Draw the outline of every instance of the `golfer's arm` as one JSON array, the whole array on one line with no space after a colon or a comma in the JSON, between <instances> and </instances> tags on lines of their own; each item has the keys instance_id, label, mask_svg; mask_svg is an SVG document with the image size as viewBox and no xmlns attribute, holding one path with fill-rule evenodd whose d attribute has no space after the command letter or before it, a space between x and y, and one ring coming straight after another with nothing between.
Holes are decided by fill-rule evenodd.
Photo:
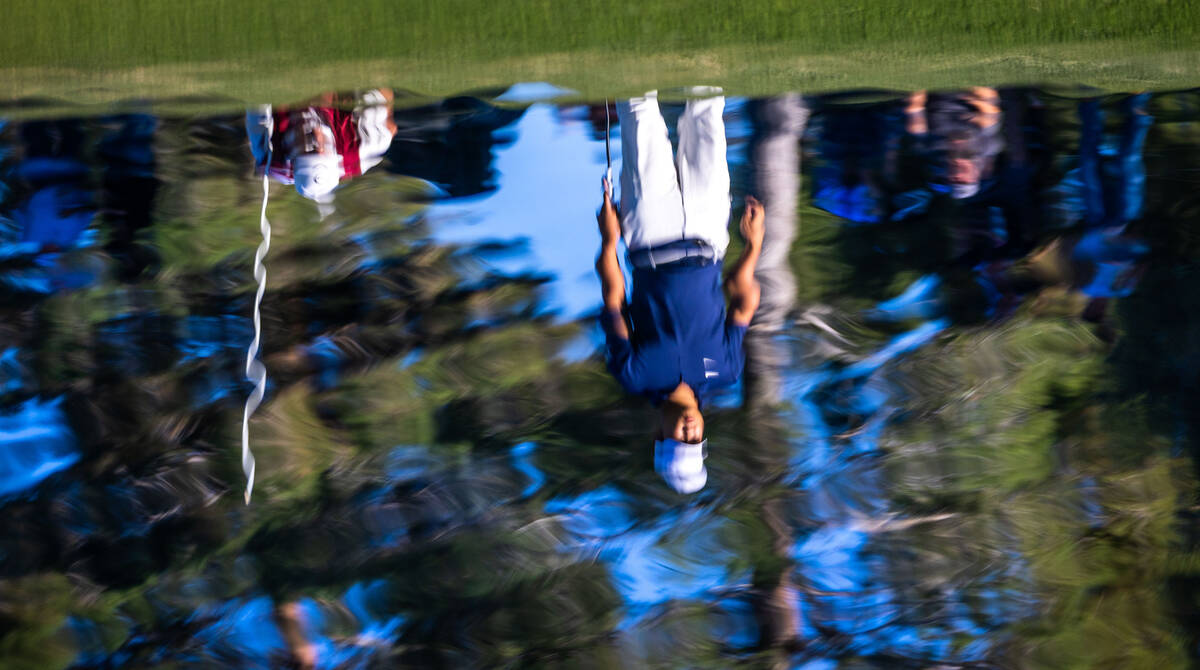
<instances>
[{"instance_id":1,"label":"golfer's arm","mask_svg":"<svg viewBox=\"0 0 1200 670\"><path fill-rule=\"evenodd\" d=\"M629 331L623 314L625 303L625 283L624 276L619 263L616 239L605 239L602 243L600 252L597 258L595 267L601 281L604 310L604 318L609 319L612 332L624 339L629 339Z\"/></svg>"},{"instance_id":2,"label":"golfer's arm","mask_svg":"<svg viewBox=\"0 0 1200 670\"><path fill-rule=\"evenodd\" d=\"M731 321L737 326L749 326L760 300L760 285L753 275L761 252L761 244L747 243L742 254L734 266L725 282L725 290L729 300Z\"/></svg>"}]
</instances>

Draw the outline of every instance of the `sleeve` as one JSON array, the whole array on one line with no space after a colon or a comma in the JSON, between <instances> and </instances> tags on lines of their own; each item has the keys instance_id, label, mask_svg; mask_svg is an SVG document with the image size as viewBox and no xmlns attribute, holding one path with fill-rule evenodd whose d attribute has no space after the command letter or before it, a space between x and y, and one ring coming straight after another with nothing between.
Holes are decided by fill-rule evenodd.
<instances>
[{"instance_id":1,"label":"sleeve","mask_svg":"<svg viewBox=\"0 0 1200 670\"><path fill-rule=\"evenodd\" d=\"M730 377L730 383L740 378L743 370L744 358L743 339L749 327L734 324L731 319L726 319L724 338L726 361Z\"/></svg>"},{"instance_id":2,"label":"sleeve","mask_svg":"<svg viewBox=\"0 0 1200 670\"><path fill-rule=\"evenodd\" d=\"M264 171L267 167L268 156L274 124L271 105L262 105L247 110L246 119L246 127L251 150L255 160L256 169Z\"/></svg>"},{"instance_id":3,"label":"sleeve","mask_svg":"<svg viewBox=\"0 0 1200 670\"><path fill-rule=\"evenodd\" d=\"M389 123L391 119L392 111L382 93L377 90L372 90L361 97L359 106L354 110L357 129L359 134L362 172L380 162L390 146L395 133Z\"/></svg>"},{"instance_id":4,"label":"sleeve","mask_svg":"<svg viewBox=\"0 0 1200 670\"><path fill-rule=\"evenodd\" d=\"M625 387L629 388L631 384L630 374L632 369L635 356L633 346L630 340L622 337L615 332L612 327L612 321L613 311L602 309L599 316L601 327L605 335L605 345L607 366L611 374Z\"/></svg>"}]
</instances>

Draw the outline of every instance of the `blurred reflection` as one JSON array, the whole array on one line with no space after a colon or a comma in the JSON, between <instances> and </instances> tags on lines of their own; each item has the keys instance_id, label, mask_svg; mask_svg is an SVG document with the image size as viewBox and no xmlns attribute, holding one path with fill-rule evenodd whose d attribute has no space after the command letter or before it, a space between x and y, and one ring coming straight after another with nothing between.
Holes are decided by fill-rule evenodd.
<instances>
[{"instance_id":1,"label":"blurred reflection","mask_svg":"<svg viewBox=\"0 0 1200 670\"><path fill-rule=\"evenodd\" d=\"M5 178L1 186L5 283L0 370L0 496L6 512L0 594L11 584L39 583L38 573L61 568L101 590L147 593L146 579L194 556L210 556L228 529L214 505L224 492L225 420L242 382L238 364L248 338L243 275L221 254L204 259L205 243L215 235L237 236L240 224L256 215L250 201L236 197L243 160L232 119L162 120L134 115L113 118L1 124ZM377 221L320 240L278 240L274 282L266 298L268 364L273 374L270 397L305 397L305 388L328 389L376 362L425 350L508 365L512 357L495 354L496 342L465 351L477 315L489 311L490 328L512 328L529 304L536 304L539 278L501 276L477 286L473 260L507 250L503 243L438 248L424 243L423 203L399 202L407 211L402 228ZM80 665L149 662L172 650L229 660L227 665L246 666L259 650L267 657L333 665L372 657L378 650L363 640L330 640L311 601L295 600L295 588L306 584L304 572L290 572L294 582L271 590L272 599L241 601L236 597L177 618L172 609L140 620L154 632L113 639L86 619L71 621ZM456 168L453 154L442 161L447 174L488 173L490 134L483 133L482 158L463 152L471 168ZM164 250L172 270L154 286L116 283L142 279L157 265L156 250ZM363 635L394 636L398 620L363 616ZM6 642L31 639L25 626L39 626L37 613L13 620ZM201 154L205 161L155 161L155 142L167 150ZM176 255L169 236L180 219L187 221L186 255ZM157 203L158 174L168 175L171 197ZM102 289L65 304L63 299L90 282ZM315 455L304 440L295 459L307 468ZM188 587L203 600L216 597L203 580ZM87 283L63 281L84 260ZM268 573L278 568L268 551L254 551ZM98 232L107 255L73 253L94 248ZM372 562L347 559L342 566L350 573ZM436 128L441 111L434 108L424 125ZM286 227L294 217L283 209L276 220ZM500 124L521 114L515 109L500 115ZM546 334L547 349L562 335ZM176 597L158 590L150 598ZM273 537L305 537L284 531Z\"/></svg>"},{"instance_id":2,"label":"blurred reflection","mask_svg":"<svg viewBox=\"0 0 1200 670\"><path fill-rule=\"evenodd\" d=\"M760 287L761 299L745 339L746 359L744 394L746 403L756 406L771 406L784 401L780 374L790 363L786 344L780 340L787 328L794 306L797 290L789 255L799 227L800 165L799 143L809 112L800 96L793 94L752 103L750 110L754 124L754 134L750 148L751 190L759 194L765 209L763 247L754 275Z\"/></svg>"},{"instance_id":3,"label":"blurred reflection","mask_svg":"<svg viewBox=\"0 0 1200 670\"><path fill-rule=\"evenodd\" d=\"M644 97L620 105L624 203L601 211L608 276L605 343L550 282L585 279L596 307L593 268L545 263L579 222L575 215L529 223L528 193L568 212L604 168L604 106L524 106L495 97L436 100L393 112L398 129L378 164L327 204L323 226L297 197L273 203L272 281L262 304L269 391L253 426L262 463L254 505L242 505L237 457L261 180L248 178L244 115L153 114L142 104L108 116L0 121L0 632L5 667L664 667L1185 667L1197 660L1200 541L1195 510L1200 361L1195 282L1200 275L1200 95L1195 91L1123 95L1017 87L901 94L882 92L694 100L689 108ZM651 470L640 401L604 379L610 346L634 351L640 342L672 365L661 388L637 389L666 405L684 381L717 449L706 460L683 439L658 464L680 491L704 482L703 494L680 498ZM761 197L756 262L723 262L731 192ZM746 270L758 288L758 306L738 327L730 317L749 303L722 299L720 274ZM634 255L632 292L615 291L620 237ZM660 248L690 237L701 241L660 264ZM353 108L351 96L324 96L314 107ZM553 190L535 181L548 164L558 170ZM659 373L646 365L626 371L635 382ZM723 357L704 353L707 332ZM724 346L741 327L740 350ZM694 410L679 402L667 419Z\"/></svg>"},{"instance_id":4,"label":"blurred reflection","mask_svg":"<svg viewBox=\"0 0 1200 670\"><path fill-rule=\"evenodd\" d=\"M158 120L148 113L120 115L110 121L116 126L101 139L99 153L106 166L102 183L100 204L105 221L107 239L104 248L114 261L117 278L123 281L132 281L154 273L160 260L156 251L144 237L153 224L153 213L160 184L154 141L158 127Z\"/></svg>"},{"instance_id":5,"label":"blurred reflection","mask_svg":"<svg viewBox=\"0 0 1200 670\"><path fill-rule=\"evenodd\" d=\"M898 103L873 104L856 100L852 97L832 94L817 101L819 113L812 128L817 161L813 173L812 198L815 206L851 222L865 224L906 218L912 205L898 195L906 186L911 173L901 162L901 144L906 139L903 117ZM910 126L909 133L918 130Z\"/></svg>"},{"instance_id":6,"label":"blurred reflection","mask_svg":"<svg viewBox=\"0 0 1200 670\"><path fill-rule=\"evenodd\" d=\"M1090 321L1104 322L1108 299L1130 295L1141 272L1140 260L1149 251L1145 243L1127 233L1127 226L1142 214L1145 186L1143 149L1147 133L1154 119L1146 112L1150 95L1142 93L1125 98L1120 105L1119 131L1113 136L1105 135L1105 114L1098 99L1080 101L1078 111L1081 127L1078 164L1067 176L1061 186L1066 196L1059 204L1059 211L1073 222L1082 219L1085 228L1081 235L1064 240L1063 249L1055 251L1065 258L1056 265L1061 269L1057 277L1044 269L1042 279L1061 279L1089 298L1082 315ZM1043 253L1042 258L1049 260L1051 253Z\"/></svg>"},{"instance_id":7,"label":"blurred reflection","mask_svg":"<svg viewBox=\"0 0 1200 670\"><path fill-rule=\"evenodd\" d=\"M701 408L715 388L737 382L743 365L742 341L759 302L759 286L753 275L763 246L763 206L749 197L740 226L747 245L723 284L731 305L727 313L721 286L722 263L728 241L729 178L722 96L689 100L678 122L679 147L674 153L655 92L617 104L622 140L621 205L619 214L604 184L604 200L598 217L602 242L596 268L602 283L604 310L600 318L606 337L609 370L628 392L646 395L661 411L655 439L655 466L674 489L687 494L701 489L706 482L704 424ZM616 246L623 237L632 267L633 285L628 298Z\"/></svg>"},{"instance_id":8,"label":"blurred reflection","mask_svg":"<svg viewBox=\"0 0 1200 670\"><path fill-rule=\"evenodd\" d=\"M784 399L783 376L793 362L786 336L797 292L789 254L797 233L800 186L799 141L809 114L800 95L791 94L751 103L748 110L754 127L749 156L751 189L761 197L765 210L764 246L754 275L761 288L761 300L744 341L746 351L743 402L752 417L745 446L754 452L745 459L752 464L758 478L769 481L787 470L786 429L777 411ZM795 541L786 496L779 492L763 499L758 511L769 540L769 559L757 562L752 579L754 590L753 602L759 629L758 646L775 651L772 667L788 667L787 658L803 644L800 603L792 575L794 567L791 555Z\"/></svg>"},{"instance_id":9,"label":"blurred reflection","mask_svg":"<svg viewBox=\"0 0 1200 670\"><path fill-rule=\"evenodd\" d=\"M360 95L342 96L332 92L323 94L305 106L290 106L273 109L269 104L247 111L246 126L257 174L265 173L278 182L295 185L297 191L306 198L324 203L329 201L332 191L343 181L356 177L380 162L398 128L392 116L393 92L389 89L374 89Z\"/></svg>"},{"instance_id":10,"label":"blurred reflection","mask_svg":"<svg viewBox=\"0 0 1200 670\"><path fill-rule=\"evenodd\" d=\"M843 239L864 261L873 256L893 272L919 270L923 274L867 315L880 323L945 316L964 322L1012 315L1025 298L1058 285L1088 298L1079 312L1089 321L1102 322L1109 297L1128 295L1139 273L1137 261L1148 248L1124 229L1139 214L1143 195L1142 147L1152 118L1146 111L1148 95L1129 96L1120 103L1118 132L1105 135L1102 100L1090 97L1075 105L1079 141L1074 155L1054 154L1043 94L1025 89L997 90L979 87L959 92L915 93L897 101L845 103L836 94L821 101L815 132L814 204L850 223L882 223L882 230L847 231ZM862 275L863 282L887 284L889 274ZM853 135L854 124L869 130L862 136Z\"/></svg>"},{"instance_id":11,"label":"blurred reflection","mask_svg":"<svg viewBox=\"0 0 1200 670\"><path fill-rule=\"evenodd\" d=\"M992 88L976 87L964 92L928 95L924 90L910 95L905 108L906 130L915 135L929 135L927 150L931 154L932 184L936 190L947 192L952 198L959 200L973 196L981 190L983 184L995 176L996 158L1003 148L1000 119L1001 115L999 94Z\"/></svg>"},{"instance_id":12,"label":"blurred reflection","mask_svg":"<svg viewBox=\"0 0 1200 670\"><path fill-rule=\"evenodd\" d=\"M473 196L496 190L496 176L492 163L495 148L507 141L495 132L512 124L522 117L526 110L522 108L499 107L474 97L454 97L427 105L397 109L394 114L397 130L395 138L388 150L384 168L395 173L417 177L433 183L448 196L455 198Z\"/></svg>"},{"instance_id":13,"label":"blurred reflection","mask_svg":"<svg viewBox=\"0 0 1200 670\"><path fill-rule=\"evenodd\" d=\"M74 265L62 257L65 252L88 245L90 241L84 234L96 214L97 207L87 179L88 170L84 162L83 134L76 119L23 123L19 129L19 160L10 172L14 190L6 197L12 207L10 228L0 259L9 271L5 273L6 297L14 297L24 293L46 295L58 290L78 288L90 284L94 279L86 269Z\"/></svg>"}]
</instances>

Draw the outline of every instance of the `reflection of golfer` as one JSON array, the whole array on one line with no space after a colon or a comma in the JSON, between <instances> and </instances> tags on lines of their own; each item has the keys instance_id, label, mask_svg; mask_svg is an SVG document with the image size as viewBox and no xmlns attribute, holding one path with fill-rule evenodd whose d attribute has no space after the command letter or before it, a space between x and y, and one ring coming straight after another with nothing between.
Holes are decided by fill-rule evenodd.
<instances>
[{"instance_id":1,"label":"reflection of golfer","mask_svg":"<svg viewBox=\"0 0 1200 670\"><path fill-rule=\"evenodd\" d=\"M301 196L325 203L341 181L361 174L381 161L396 131L396 126L391 114L392 90L374 89L351 100L340 100L330 92L306 107L272 109L269 105L250 110L247 114L247 129L259 176L265 171L272 179L287 184L294 184ZM343 108L342 102L352 103L347 108Z\"/></svg>"},{"instance_id":2,"label":"reflection of golfer","mask_svg":"<svg viewBox=\"0 0 1200 670\"><path fill-rule=\"evenodd\" d=\"M661 423L656 432L656 466L672 486L684 493L703 487L704 420L699 408L715 388L736 382L743 365L742 339L759 302L759 287L753 276L763 239L763 207L750 197L740 227L747 246L723 285L731 303L728 316L721 290L722 259L728 242L729 178L722 113L725 99L718 97L689 101L678 125L679 145L675 159L655 93L618 105L623 151L621 180L622 206L620 215L606 193L598 219L603 242L596 266L602 282L604 305L601 321L605 331L609 370L627 391L646 395L661 408ZM624 237L633 269L633 289L628 303L617 251L617 238Z\"/></svg>"}]
</instances>

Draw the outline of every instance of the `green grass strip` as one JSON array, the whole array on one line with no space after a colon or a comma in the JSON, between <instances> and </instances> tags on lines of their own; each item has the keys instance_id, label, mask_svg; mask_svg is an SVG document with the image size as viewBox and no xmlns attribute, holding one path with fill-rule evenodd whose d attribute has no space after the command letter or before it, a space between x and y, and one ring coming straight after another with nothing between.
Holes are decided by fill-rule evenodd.
<instances>
[{"instance_id":1,"label":"green grass strip","mask_svg":"<svg viewBox=\"0 0 1200 670\"><path fill-rule=\"evenodd\" d=\"M131 97L165 98L196 95L279 101L323 90L381 83L437 95L540 78L592 95L613 95L684 83L716 83L740 94L859 87L938 87L985 83L1080 83L1112 89L1181 87L1199 84L1200 2L1155 0L925 1L765 0L716 1L470 0L316 2L309 0L6 0L0 12L0 81L8 98L44 96L92 102Z\"/></svg>"}]
</instances>

